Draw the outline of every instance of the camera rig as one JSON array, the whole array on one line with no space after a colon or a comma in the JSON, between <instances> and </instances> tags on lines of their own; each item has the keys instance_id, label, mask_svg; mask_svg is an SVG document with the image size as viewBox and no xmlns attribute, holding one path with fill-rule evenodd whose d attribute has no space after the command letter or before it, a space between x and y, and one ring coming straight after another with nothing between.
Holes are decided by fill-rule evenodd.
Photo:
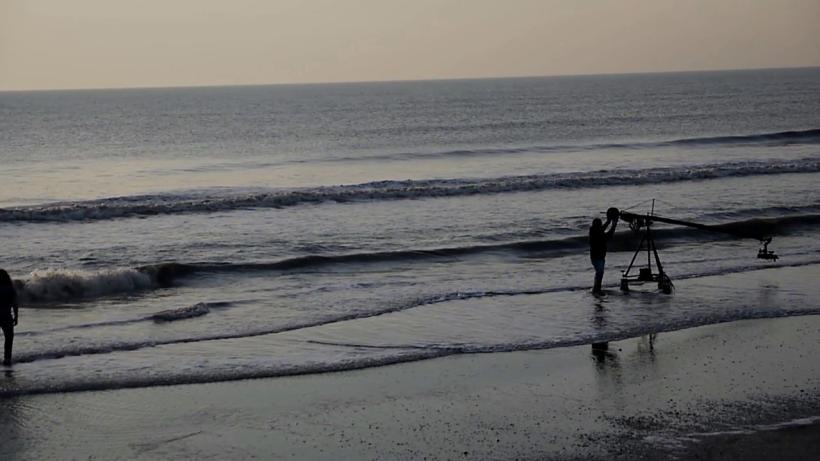
<instances>
[{"instance_id":1,"label":"camera rig","mask_svg":"<svg viewBox=\"0 0 820 461\"><path fill-rule=\"evenodd\" d=\"M757 240L764 246L758 251L757 258L769 261L776 261L779 257L772 251L768 250L768 244L772 241L771 237L730 229L663 217L654 214L654 199L653 201L652 212L648 214L638 214L619 210L613 207L607 210L607 218L612 219L619 219L628 223L631 230L637 233L643 231L641 240L627 269L623 271L620 286L621 291L628 292L630 283L656 282L663 293L670 294L674 288L673 284L664 269L659 257L652 230L653 224L657 222L690 227L698 229L726 234L740 238L748 238ZM631 273L638 257L642 251L646 251L647 257L647 265L639 268L637 274ZM657 272L653 272L652 264L654 256Z\"/></svg>"}]
</instances>

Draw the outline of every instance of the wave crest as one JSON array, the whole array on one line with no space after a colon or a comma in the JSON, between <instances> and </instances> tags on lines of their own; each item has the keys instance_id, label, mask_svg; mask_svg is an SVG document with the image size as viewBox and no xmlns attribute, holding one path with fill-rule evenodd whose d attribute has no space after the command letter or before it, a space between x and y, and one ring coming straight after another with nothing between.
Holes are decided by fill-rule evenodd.
<instances>
[{"instance_id":1,"label":"wave crest","mask_svg":"<svg viewBox=\"0 0 820 461\"><path fill-rule=\"evenodd\" d=\"M125 293L148 288L156 287L157 283L147 274L136 269L126 268L105 269L97 271L87 271L61 268L32 271L27 278L15 281L15 285L22 301L27 302L57 301L101 296L120 293Z\"/></svg>"},{"instance_id":2,"label":"wave crest","mask_svg":"<svg viewBox=\"0 0 820 461\"><path fill-rule=\"evenodd\" d=\"M724 144L745 144L769 143L787 144L794 143L813 143L820 142L820 129L811 129L809 130L800 130L769 133L762 133L749 135L729 136L722 136L698 138L681 139L660 144L677 145L701 145Z\"/></svg>"},{"instance_id":3,"label":"wave crest","mask_svg":"<svg viewBox=\"0 0 820 461\"><path fill-rule=\"evenodd\" d=\"M68 269L35 270L26 278L14 281L24 302L62 301L89 298L173 286L180 279L196 273L220 273L311 270L322 267L345 265L362 265L466 257L494 252L521 253L537 253L555 257L587 251L588 239L583 228L576 235L545 240L530 240L484 245L471 245L430 249L408 249L392 251L351 253L347 254L298 256L270 262L254 263L217 262L213 263L162 263L131 268L120 268L91 271ZM820 214L813 213L771 218L754 218L710 226L717 231L730 231L769 236L788 235L794 231L820 225ZM658 227L653 233L667 245L683 241L711 240L736 237L687 227ZM634 251L640 236L628 230L616 233L609 246L611 251ZM805 207L809 211L815 207Z\"/></svg>"},{"instance_id":4,"label":"wave crest","mask_svg":"<svg viewBox=\"0 0 820 461\"><path fill-rule=\"evenodd\" d=\"M562 145L536 145L521 147L461 149L439 152L406 152L364 156L348 156L331 158L323 161L336 162L354 162L380 160L391 161L436 158L455 158L510 155L536 153L565 153L610 150L637 150L673 147L703 148L713 146L744 146L767 145L811 144L820 143L820 128L800 131L790 131L744 135L686 138L664 141ZM312 160L294 160L288 163L308 163Z\"/></svg>"},{"instance_id":5,"label":"wave crest","mask_svg":"<svg viewBox=\"0 0 820 461\"><path fill-rule=\"evenodd\" d=\"M0 209L0 222L65 222L108 219L166 214L205 213L251 208L278 208L307 204L342 203L356 201L376 201L464 196L558 189L577 189L624 185L644 185L735 177L792 173L820 173L820 158L805 158L798 160L755 161L673 167L532 175L476 179L409 180L401 181L390 180L343 186L311 188L227 195L155 195L120 197L88 201L69 202Z\"/></svg>"}]
</instances>

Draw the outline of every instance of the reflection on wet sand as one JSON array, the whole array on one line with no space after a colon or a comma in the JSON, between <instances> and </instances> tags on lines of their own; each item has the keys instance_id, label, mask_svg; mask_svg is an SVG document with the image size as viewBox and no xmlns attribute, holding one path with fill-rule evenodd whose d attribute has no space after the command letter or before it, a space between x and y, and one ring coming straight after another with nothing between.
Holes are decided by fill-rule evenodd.
<instances>
[{"instance_id":1,"label":"reflection on wet sand","mask_svg":"<svg viewBox=\"0 0 820 461\"><path fill-rule=\"evenodd\" d=\"M22 451L22 446L21 442L23 434L20 432L24 429L22 413L23 407L19 398L7 398L5 399L0 399L0 458L4 461L14 461L22 458L18 458L17 454ZM5 369L0 377L0 381L5 381L4 385L8 387L14 387L14 375L12 369Z\"/></svg>"},{"instance_id":2,"label":"reflection on wet sand","mask_svg":"<svg viewBox=\"0 0 820 461\"><path fill-rule=\"evenodd\" d=\"M595 360L598 372L606 374L614 369L619 368L619 359L616 353L609 350L609 342L592 343L592 355Z\"/></svg>"},{"instance_id":3,"label":"reflection on wet sand","mask_svg":"<svg viewBox=\"0 0 820 461\"><path fill-rule=\"evenodd\" d=\"M638 340L637 347L637 359L642 364L654 363L656 358L655 353L655 348L654 346L657 334L652 334L643 336Z\"/></svg>"},{"instance_id":4,"label":"reflection on wet sand","mask_svg":"<svg viewBox=\"0 0 820 461\"><path fill-rule=\"evenodd\" d=\"M597 342L591 344L591 355L594 362L599 390L603 399L618 406L624 404L622 393L625 387L625 378L628 382L629 377L624 378L624 370L631 370L633 366L644 369L655 365L655 348L656 334L651 334L639 338L633 339L638 341L635 352L623 357L619 355L620 349L616 350L610 348L610 342ZM609 322L609 310L604 302L595 302L595 308L590 320L593 327L600 332L606 332Z\"/></svg>"}]
</instances>

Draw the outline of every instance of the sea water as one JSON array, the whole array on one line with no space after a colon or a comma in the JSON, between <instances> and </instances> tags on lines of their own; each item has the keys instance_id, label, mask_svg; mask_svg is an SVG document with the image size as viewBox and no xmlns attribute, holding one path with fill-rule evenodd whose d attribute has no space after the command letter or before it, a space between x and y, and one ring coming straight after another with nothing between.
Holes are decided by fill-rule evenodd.
<instances>
[{"instance_id":1,"label":"sea water","mask_svg":"<svg viewBox=\"0 0 820 461\"><path fill-rule=\"evenodd\" d=\"M765 273L820 263L820 68L721 72L383 83L0 93L0 265L15 278L22 304L14 354L14 380L0 381L0 395L192 383L355 369L463 353L542 349L597 342L738 319L820 313L820 308L798 279L795 287L772 286L761 274L751 290L714 275ZM640 240L623 222L609 246L605 279L610 295L603 300L588 295L594 272L589 261L587 232L591 221L611 206L772 236L778 262L758 261L756 240L659 223L654 226L661 259L678 290L669 296L648 285L625 297L616 287Z\"/></svg>"}]
</instances>

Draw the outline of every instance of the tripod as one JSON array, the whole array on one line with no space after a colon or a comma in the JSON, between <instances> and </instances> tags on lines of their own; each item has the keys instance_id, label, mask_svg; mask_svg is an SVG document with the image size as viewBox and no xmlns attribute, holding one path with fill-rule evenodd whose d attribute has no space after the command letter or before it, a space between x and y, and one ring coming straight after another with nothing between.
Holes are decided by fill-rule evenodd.
<instances>
[{"instance_id":1,"label":"tripod","mask_svg":"<svg viewBox=\"0 0 820 461\"><path fill-rule=\"evenodd\" d=\"M668 276L664 271L651 230L651 222L645 222L645 231L637 249L626 271L622 272L622 276L620 286L620 291L629 292L629 283L646 282L657 282L660 290L665 294L671 294L672 290L674 286ZM647 258L647 267L641 267L636 275L630 275L636 260L644 248L645 243ZM652 258L654 257L657 268L657 274L653 273L652 268Z\"/></svg>"},{"instance_id":2,"label":"tripod","mask_svg":"<svg viewBox=\"0 0 820 461\"><path fill-rule=\"evenodd\" d=\"M625 211L621 212L614 207L607 210L607 217L613 219L620 219L628 223L631 230L635 232L645 229L640 243L626 271L623 271L620 287L621 291L628 292L630 283L657 282L659 289L666 294L670 294L675 287L664 270L660 260L651 227L655 221L660 222L727 234L739 238L752 238L760 241L763 246L758 253L758 258L768 261L775 261L779 258L774 252L768 249L768 245L773 239L769 236L753 232L736 230L719 226L712 226L658 216L654 214L654 199L653 201L652 212L648 214L637 214ZM637 275L630 275L636 260L643 249L646 244L647 265L640 268ZM652 260L653 256L657 267L657 275L652 270Z\"/></svg>"}]
</instances>

